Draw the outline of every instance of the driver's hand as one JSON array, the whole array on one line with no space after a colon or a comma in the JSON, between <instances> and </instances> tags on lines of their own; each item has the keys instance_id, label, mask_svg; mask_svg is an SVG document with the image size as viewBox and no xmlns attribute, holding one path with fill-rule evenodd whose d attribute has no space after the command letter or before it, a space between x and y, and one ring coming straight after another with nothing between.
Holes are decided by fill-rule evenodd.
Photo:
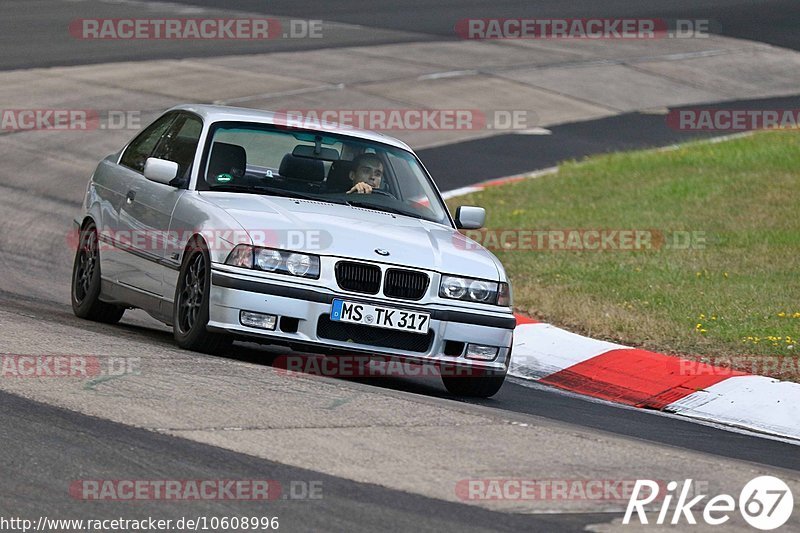
<instances>
[{"instance_id":1,"label":"driver's hand","mask_svg":"<svg viewBox=\"0 0 800 533\"><path fill-rule=\"evenodd\" d=\"M352 193L363 194L371 194L373 188L368 184L364 182L359 182L354 185L347 193L348 194Z\"/></svg>"}]
</instances>

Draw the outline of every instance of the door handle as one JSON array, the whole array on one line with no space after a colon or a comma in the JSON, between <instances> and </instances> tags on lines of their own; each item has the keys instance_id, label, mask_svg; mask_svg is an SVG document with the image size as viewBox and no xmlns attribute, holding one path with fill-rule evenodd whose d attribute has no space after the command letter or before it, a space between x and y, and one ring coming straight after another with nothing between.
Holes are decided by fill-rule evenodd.
<instances>
[{"instance_id":1,"label":"door handle","mask_svg":"<svg viewBox=\"0 0 800 533\"><path fill-rule=\"evenodd\" d=\"M126 203L130 205L131 204L132 204L134 200L136 195L136 191L134 190L129 190L126 195Z\"/></svg>"}]
</instances>

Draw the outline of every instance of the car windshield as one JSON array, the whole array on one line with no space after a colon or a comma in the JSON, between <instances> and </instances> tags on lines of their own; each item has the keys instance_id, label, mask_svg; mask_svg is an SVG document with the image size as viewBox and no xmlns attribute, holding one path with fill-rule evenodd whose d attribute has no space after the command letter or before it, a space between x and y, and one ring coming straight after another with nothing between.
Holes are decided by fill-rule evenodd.
<instances>
[{"instance_id":1,"label":"car windshield","mask_svg":"<svg viewBox=\"0 0 800 533\"><path fill-rule=\"evenodd\" d=\"M211 190L309 199L398 214L450 225L447 212L429 177L414 155L406 150L384 144L333 133L291 129L261 124L221 122L214 125L210 132L198 186L198 190Z\"/></svg>"}]
</instances>

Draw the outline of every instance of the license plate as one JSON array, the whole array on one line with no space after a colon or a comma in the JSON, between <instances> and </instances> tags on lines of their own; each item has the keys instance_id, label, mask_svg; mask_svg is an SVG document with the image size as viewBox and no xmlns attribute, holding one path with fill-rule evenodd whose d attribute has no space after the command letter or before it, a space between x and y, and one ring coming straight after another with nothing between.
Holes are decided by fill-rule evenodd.
<instances>
[{"instance_id":1,"label":"license plate","mask_svg":"<svg viewBox=\"0 0 800 533\"><path fill-rule=\"evenodd\" d=\"M422 334L427 333L430 317L429 313L420 313L346 301L335 299L333 302L330 317L332 321L345 322Z\"/></svg>"}]
</instances>

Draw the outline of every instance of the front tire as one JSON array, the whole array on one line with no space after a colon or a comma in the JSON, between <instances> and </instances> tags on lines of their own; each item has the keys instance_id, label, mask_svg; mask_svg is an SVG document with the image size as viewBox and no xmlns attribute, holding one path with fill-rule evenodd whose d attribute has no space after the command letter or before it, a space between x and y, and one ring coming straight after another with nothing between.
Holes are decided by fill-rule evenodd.
<instances>
[{"instance_id":1,"label":"front tire","mask_svg":"<svg viewBox=\"0 0 800 533\"><path fill-rule=\"evenodd\" d=\"M215 354L225 350L231 344L232 340L229 336L212 333L206 330L209 318L210 280L210 260L206 247L193 247L196 251L187 254L182 266L175 294L173 314L173 327L174 337L177 343L181 348L204 353Z\"/></svg>"},{"instance_id":2,"label":"front tire","mask_svg":"<svg viewBox=\"0 0 800 533\"><path fill-rule=\"evenodd\" d=\"M111 324L116 323L122 318L126 308L100 301L101 281L98 234L94 223L88 223L80 232L79 242L74 261L71 289L71 301L74 314L78 317L94 321Z\"/></svg>"}]
</instances>

